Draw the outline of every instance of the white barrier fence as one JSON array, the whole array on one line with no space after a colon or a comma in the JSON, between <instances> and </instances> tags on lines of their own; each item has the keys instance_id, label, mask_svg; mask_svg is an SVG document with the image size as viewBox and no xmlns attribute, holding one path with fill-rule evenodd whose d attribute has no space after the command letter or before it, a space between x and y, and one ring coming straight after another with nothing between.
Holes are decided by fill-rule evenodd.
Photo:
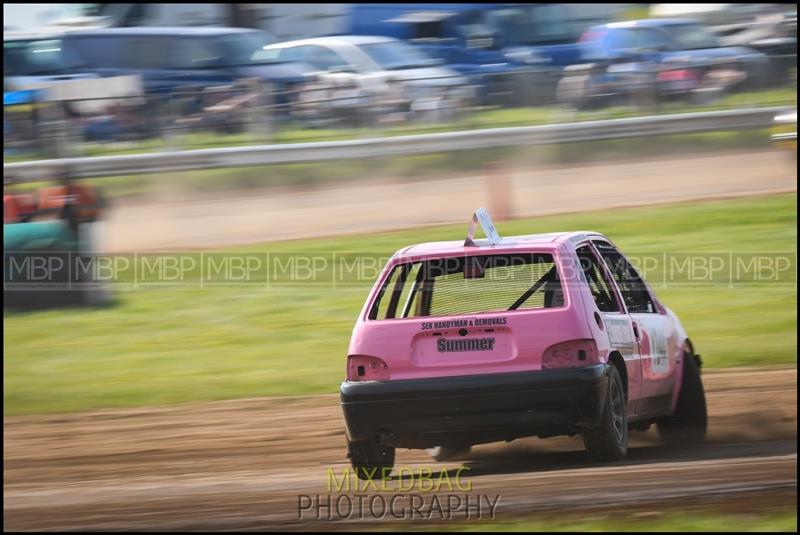
<instances>
[{"instance_id":1,"label":"white barrier fence","mask_svg":"<svg viewBox=\"0 0 800 535\"><path fill-rule=\"evenodd\" d=\"M20 183L53 178L66 171L72 178L86 178L222 168L360 158L409 155L510 146L536 145L722 131L770 128L777 114L788 112L789 107L762 108L679 114L535 126L500 128L340 141L234 147L127 155L55 159L4 164L4 183Z\"/></svg>"}]
</instances>

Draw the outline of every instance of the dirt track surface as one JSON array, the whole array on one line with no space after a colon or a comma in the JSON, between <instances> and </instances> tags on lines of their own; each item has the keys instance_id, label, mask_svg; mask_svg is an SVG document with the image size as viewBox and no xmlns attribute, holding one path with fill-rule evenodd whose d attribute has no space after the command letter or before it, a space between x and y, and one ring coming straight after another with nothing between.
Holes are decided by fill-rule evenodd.
<instances>
[{"instance_id":1,"label":"dirt track surface","mask_svg":"<svg viewBox=\"0 0 800 535\"><path fill-rule=\"evenodd\" d=\"M489 181L481 169L460 178L419 180L413 182L378 179L382 172L378 167L372 180L299 191L270 190L210 195L195 195L147 204L122 201L110 210L105 226L102 251L113 252L197 248L353 233L373 232L450 223L466 223L472 211L482 205L498 216L492 196L499 191L496 177ZM530 216L721 197L796 191L796 168L786 151L762 150L701 156L649 158L637 161L519 169L512 167L510 174L511 214L516 217Z\"/></svg>"},{"instance_id":2,"label":"dirt track surface","mask_svg":"<svg viewBox=\"0 0 800 535\"><path fill-rule=\"evenodd\" d=\"M251 399L178 406L4 418L4 529L9 530L119 529L138 530L220 530L324 527L313 523L314 513L305 513L304 522L298 521L298 494L328 495L327 468L342 471L346 466L341 415L336 395L306 397ZM472 483L472 493L500 497L495 518L506 523L528 513L587 508L662 509L717 503L779 504L789 508L796 503L797 469L797 369L711 371L704 374L710 413L710 442L701 446L672 449L661 446L654 430L633 434L629 460L602 465L588 462L578 438L528 439L475 447L469 461L439 464L431 462L424 451L398 450L397 467L470 468L463 479ZM360 527L342 522L333 527Z\"/></svg>"}]
</instances>

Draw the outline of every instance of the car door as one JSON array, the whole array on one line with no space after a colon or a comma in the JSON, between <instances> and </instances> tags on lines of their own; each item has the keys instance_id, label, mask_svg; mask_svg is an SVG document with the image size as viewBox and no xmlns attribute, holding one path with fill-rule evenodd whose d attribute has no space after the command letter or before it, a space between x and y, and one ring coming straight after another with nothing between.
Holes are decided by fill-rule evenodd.
<instances>
[{"instance_id":1,"label":"car door","mask_svg":"<svg viewBox=\"0 0 800 535\"><path fill-rule=\"evenodd\" d=\"M146 92L158 92L171 90L175 82L165 75L166 51L160 48L158 40L146 36L122 37L119 49L120 53L118 64L129 70L131 74L138 74L141 78Z\"/></svg>"},{"instance_id":2,"label":"car door","mask_svg":"<svg viewBox=\"0 0 800 535\"><path fill-rule=\"evenodd\" d=\"M587 319L592 326L596 325L601 331L595 331L595 336L608 336L610 346L621 354L625 362L628 378L628 414L636 414L638 401L641 396L641 365L638 347L631 318L626 313L619 294L611 278L611 274L605 267L598 253L587 241L575 247L582 273L594 301L594 309ZM602 321L597 321L598 316Z\"/></svg>"},{"instance_id":3,"label":"car door","mask_svg":"<svg viewBox=\"0 0 800 535\"><path fill-rule=\"evenodd\" d=\"M604 260L619 290L632 323L640 354L642 380L641 393L643 398L640 409L641 413L656 415L670 411L673 390L679 369L680 356L680 340L676 327L668 316L665 309L658 304L651 291L634 267L612 244L603 240L592 240L593 244Z\"/></svg>"}]
</instances>

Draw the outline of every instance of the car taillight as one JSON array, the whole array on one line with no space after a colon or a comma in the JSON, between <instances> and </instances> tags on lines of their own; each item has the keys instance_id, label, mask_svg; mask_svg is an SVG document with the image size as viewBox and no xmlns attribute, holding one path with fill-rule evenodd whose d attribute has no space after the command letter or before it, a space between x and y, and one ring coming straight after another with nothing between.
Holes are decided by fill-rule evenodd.
<instances>
[{"instance_id":1,"label":"car taillight","mask_svg":"<svg viewBox=\"0 0 800 535\"><path fill-rule=\"evenodd\" d=\"M656 79L661 82L691 81L697 80L697 74L693 70L687 69L678 69L674 70L671 70L659 72Z\"/></svg>"},{"instance_id":2,"label":"car taillight","mask_svg":"<svg viewBox=\"0 0 800 535\"><path fill-rule=\"evenodd\" d=\"M382 381L389 380L389 374L388 365L381 359L375 357L360 355L350 355L347 361L347 381Z\"/></svg>"},{"instance_id":3,"label":"car taillight","mask_svg":"<svg viewBox=\"0 0 800 535\"><path fill-rule=\"evenodd\" d=\"M594 340L590 339L579 339L559 343L549 347L545 350L542 360L542 369L572 368L592 365L598 363L598 352Z\"/></svg>"}]
</instances>

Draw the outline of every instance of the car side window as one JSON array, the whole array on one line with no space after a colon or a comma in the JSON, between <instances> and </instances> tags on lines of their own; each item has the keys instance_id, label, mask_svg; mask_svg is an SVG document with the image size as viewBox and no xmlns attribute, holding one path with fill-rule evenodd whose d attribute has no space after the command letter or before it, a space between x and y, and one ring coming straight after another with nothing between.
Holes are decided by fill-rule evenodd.
<instances>
[{"instance_id":1,"label":"car side window","mask_svg":"<svg viewBox=\"0 0 800 535\"><path fill-rule=\"evenodd\" d=\"M658 313L658 309L653 300L644 282L630 263L625 259L623 255L607 242L593 241L593 243L600 253L619 288L629 313Z\"/></svg>"},{"instance_id":2,"label":"car side window","mask_svg":"<svg viewBox=\"0 0 800 535\"><path fill-rule=\"evenodd\" d=\"M639 31L639 39L638 48L656 50L670 50L670 43L666 34L658 28L641 28Z\"/></svg>"},{"instance_id":3,"label":"car side window","mask_svg":"<svg viewBox=\"0 0 800 535\"><path fill-rule=\"evenodd\" d=\"M332 50L326 47L313 45L306 47L308 50L304 52L305 61L322 70L327 70L334 67L342 67L347 65L347 62L338 54Z\"/></svg>"},{"instance_id":4,"label":"car side window","mask_svg":"<svg viewBox=\"0 0 800 535\"><path fill-rule=\"evenodd\" d=\"M288 47L279 49L278 55L279 61L292 62L300 62L307 61L303 53L303 49L308 48L301 46L297 46L293 47Z\"/></svg>"},{"instance_id":5,"label":"car side window","mask_svg":"<svg viewBox=\"0 0 800 535\"><path fill-rule=\"evenodd\" d=\"M603 312L621 312L620 306L613 291L613 285L608 278L607 274L599 260L588 245L584 245L575 249L580 263L580 266L598 309Z\"/></svg>"}]
</instances>

